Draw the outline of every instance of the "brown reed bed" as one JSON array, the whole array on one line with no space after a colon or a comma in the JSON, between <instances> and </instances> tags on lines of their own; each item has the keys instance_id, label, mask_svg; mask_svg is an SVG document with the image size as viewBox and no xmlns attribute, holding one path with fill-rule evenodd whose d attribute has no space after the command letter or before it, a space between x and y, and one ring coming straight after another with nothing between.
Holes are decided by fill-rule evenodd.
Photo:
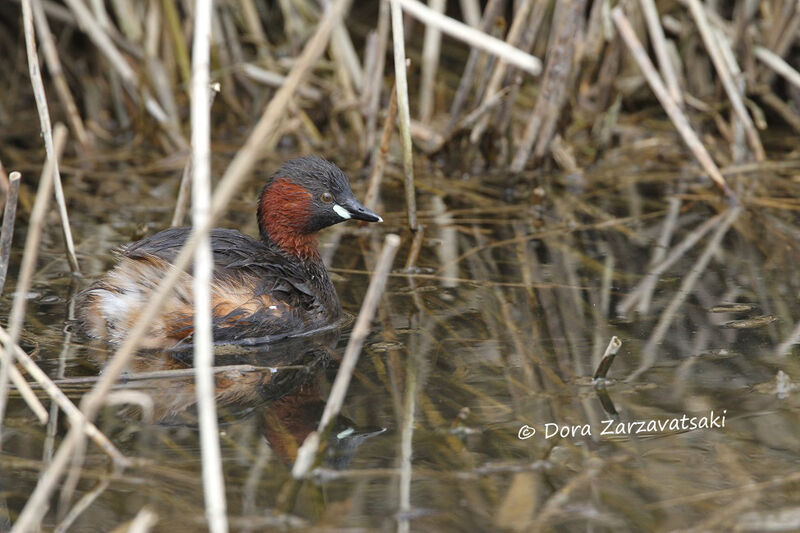
<instances>
[{"instance_id":1,"label":"brown reed bed","mask_svg":"<svg viewBox=\"0 0 800 533\"><path fill-rule=\"evenodd\" d=\"M743 458L774 440L796 442L799 320L797 275L800 75L797 71L800 8L794 0L731 3L539 1L444 2L315 0L201 2L159 1L16 0L0 8L4 100L0 104L2 169L22 172L22 181L0 176L7 213L12 213L19 182L18 226L27 232L24 254L11 257L13 294L0 374L0 440L22 438L46 450L42 461L25 461L20 453L0 453L4 468L41 477L3 507L15 532L43 524L64 530L110 505L108 493L146 481L162 501L141 502L133 514L114 517L140 529L169 528L189 516L213 530L348 525L332 519L316 482L351 490L341 503L363 509L369 501L358 480L379 484L397 530L465 528L523 530L586 526L647 529L657 524L704 529L797 524L797 475L777 453L748 464ZM184 438L149 428L190 467L137 446L111 444L124 432L105 419L106 404L131 403L152 414L153 394L145 387L130 391L118 380L137 355L139 339L183 268L202 269L204 236L218 219L239 222L241 188L253 189L252 173L290 153L320 152L352 170L355 186L403 238L404 267L389 268L396 241L380 260L378 234L338 229L327 242L336 273L351 280L342 296L356 310L369 274L388 276L388 294L372 292L355 328L316 438L324 441L350 383L354 411L395 425L397 449L381 449L370 468L329 469L321 464L324 444L310 439L296 470L263 477L270 453L245 424L220 437L222 449L245 459L233 465L218 448L211 345L206 341L198 385L203 461L186 451ZM58 287L52 272L69 273L69 292L80 274L101 272L105 249L155 228L139 228L111 212L137 202L158 228L183 223L192 186L191 204L207 207L207 217L193 217L193 235L128 338L86 388L70 388L64 365L77 345L46 328L47 314L25 311L33 287ZM651 417L717 405L718 397L747 406L735 422L741 440L710 439L715 454L692 468L699 450L690 443L660 450L653 439L518 441L515 429L531 420L598 420L604 416ZM62 347L58 372L42 372L27 351L42 344ZM18 407L4 417L6 398L28 402L48 431L22 430L28 412ZM764 408L776 410L780 425L767 431L748 419ZM70 428L60 439L56 407L48 413L40 403L49 398L68 416ZM112 461L108 472L95 467L104 457L86 444L88 435ZM70 134L63 155L58 131L50 121L67 123ZM0 244L11 242L13 217L5 217ZM38 399L14 360L46 393ZM205 94L209 79L222 85L216 100ZM116 220L106 236L87 225ZM729 471L697 490L698 478ZM187 369L146 373L182 378ZM381 519L365 511L360 518L375 528ZM200 495L195 485L200 472L208 483ZM775 391L786 401L777 406L768 400ZM38 186L27 177L44 167ZM212 169L221 177L209 195ZM258 501L266 500L270 513L257 512ZM199 19L212 33L193 31ZM377 304L377 328L367 329ZM59 210L47 214L51 193ZM366 337L364 361L354 365ZM225 500L243 503L240 515Z\"/></svg>"}]
</instances>

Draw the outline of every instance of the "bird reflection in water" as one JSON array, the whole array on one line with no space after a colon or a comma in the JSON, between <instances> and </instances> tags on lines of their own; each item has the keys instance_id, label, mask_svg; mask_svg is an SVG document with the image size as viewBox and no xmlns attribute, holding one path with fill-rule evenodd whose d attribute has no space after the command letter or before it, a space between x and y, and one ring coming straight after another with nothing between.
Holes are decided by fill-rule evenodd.
<instances>
[{"instance_id":1,"label":"bird reflection in water","mask_svg":"<svg viewBox=\"0 0 800 533\"><path fill-rule=\"evenodd\" d=\"M215 351L215 398L221 425L253 415L271 448L287 465L294 462L299 447L309 433L317 429L325 404L321 388L324 371L329 366L340 335L337 327L313 335L282 340L278 342L217 345ZM172 351L146 351L137 355L128 372L121 377L119 390L134 390L147 394L153 403L144 410L139 406L128 404L117 409L116 416L129 421L147 414L153 423L172 426L197 427L197 417L191 346L184 346ZM362 442L384 432L385 428L360 426L344 415L338 415L334 420L323 456L323 466L339 469L347 467ZM102 357L95 356L96 363L103 364Z\"/></svg>"}]
</instances>

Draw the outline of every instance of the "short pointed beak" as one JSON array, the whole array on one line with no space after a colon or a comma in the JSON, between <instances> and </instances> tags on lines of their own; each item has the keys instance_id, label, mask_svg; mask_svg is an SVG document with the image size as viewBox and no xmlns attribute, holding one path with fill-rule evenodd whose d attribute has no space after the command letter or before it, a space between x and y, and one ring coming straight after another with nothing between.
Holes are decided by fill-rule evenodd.
<instances>
[{"instance_id":1,"label":"short pointed beak","mask_svg":"<svg viewBox=\"0 0 800 533\"><path fill-rule=\"evenodd\" d=\"M341 205L345 209L352 219L361 220L368 222L383 222L383 219L378 214L364 206L354 198Z\"/></svg>"}]
</instances>

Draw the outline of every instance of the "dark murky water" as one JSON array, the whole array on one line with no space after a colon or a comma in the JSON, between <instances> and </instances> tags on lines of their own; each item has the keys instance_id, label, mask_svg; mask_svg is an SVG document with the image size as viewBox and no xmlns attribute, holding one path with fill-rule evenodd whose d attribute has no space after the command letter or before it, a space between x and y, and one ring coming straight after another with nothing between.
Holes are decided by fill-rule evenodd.
<instances>
[{"instance_id":1,"label":"dark murky water","mask_svg":"<svg viewBox=\"0 0 800 533\"><path fill-rule=\"evenodd\" d=\"M234 531L257 531L279 527L437 531L514 530L633 531L695 527L705 530L764 530L768 526L790 530L800 527L800 416L800 370L796 354L776 355L775 349L794 327L800 283L794 267L798 256L796 204L798 163L767 174L742 174L742 187L757 179L785 190L787 199L753 201L709 254L706 268L697 267L723 218L659 277L647 312L617 315L624 298L642 282L672 204L675 228L666 245L671 249L724 208L704 185L669 195L682 169L666 166L644 170L627 159L635 154L621 150L596 175L544 177L540 189L513 185L505 176L482 176L482 184L458 174L423 173L419 198L426 239L412 276L402 271L412 238L406 235L373 331L365 346L328 454L310 482L293 486L290 471L293 451L306 432L315 427L348 334L220 355L219 364L234 365L218 375L222 446L229 518ZM140 357L133 372L162 372L144 380L128 380L118 390L141 392L139 405L113 406L104 411L97 425L128 455L148 462L110 477L103 454L91 445L73 506L79 498L95 498L73 523L71 531L109 531L147 506L159 516L155 531L194 531L203 526L201 468L191 377L164 372L189 368L182 358L153 354ZM134 168L112 182L102 173L78 172L66 166L72 220L86 279L74 280L68 273L55 223L47 233L27 317L23 347L36 352L41 365L77 402L109 353L73 338L64 330L70 296L111 265L110 248L168 225L177 180ZM0 522L19 513L54 445L64 434L63 415L57 427L41 428L18 397L13 395L6 421L0 464ZM322 235L345 309L357 313L383 232L404 232L400 185L392 180L384 187L386 225L361 229L346 225ZM251 207L259 184L255 178L224 224L256 234ZM601 396L590 379L613 334L623 341ZM403 486L403 427L412 428L410 485ZM664 315L694 270L698 277L666 325ZM55 499L44 528L50 530L64 518ZM8 311L16 271L14 264L1 307ZM712 308L732 302L752 304L741 311ZM691 423L723 423L724 427L691 429ZM309 365L273 373L267 366ZM430 193L439 188L449 192L443 199ZM642 368L650 353L654 364Z\"/></svg>"}]
</instances>

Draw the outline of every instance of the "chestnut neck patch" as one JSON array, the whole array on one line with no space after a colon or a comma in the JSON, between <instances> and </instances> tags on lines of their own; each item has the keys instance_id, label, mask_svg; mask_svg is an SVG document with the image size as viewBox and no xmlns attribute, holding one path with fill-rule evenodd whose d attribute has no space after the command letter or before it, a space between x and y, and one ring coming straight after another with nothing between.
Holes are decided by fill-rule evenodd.
<instances>
[{"instance_id":1,"label":"chestnut neck patch","mask_svg":"<svg viewBox=\"0 0 800 533\"><path fill-rule=\"evenodd\" d=\"M260 200L260 223L263 233L284 252L304 260L315 259L319 258L316 242L316 234L308 232L307 228L313 215L312 208L312 195L303 187L283 178L276 178L264 192Z\"/></svg>"}]
</instances>

